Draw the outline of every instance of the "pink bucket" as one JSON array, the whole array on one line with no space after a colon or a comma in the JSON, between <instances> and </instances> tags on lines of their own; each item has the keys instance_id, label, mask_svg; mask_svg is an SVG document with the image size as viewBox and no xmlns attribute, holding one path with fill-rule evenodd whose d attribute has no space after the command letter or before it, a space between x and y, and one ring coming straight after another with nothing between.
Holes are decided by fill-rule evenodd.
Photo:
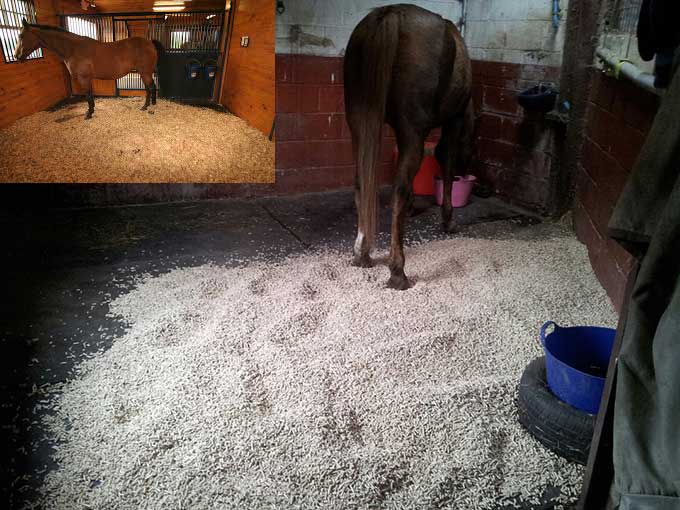
<instances>
[{"instance_id":1,"label":"pink bucket","mask_svg":"<svg viewBox=\"0 0 680 510\"><path fill-rule=\"evenodd\" d=\"M451 196L452 206L457 208L464 207L468 204L472 189L477 179L472 175L466 175L464 176L458 176L454 178ZM443 180L439 178L435 178L435 191L436 201L439 206L441 206L443 202Z\"/></svg>"}]
</instances>

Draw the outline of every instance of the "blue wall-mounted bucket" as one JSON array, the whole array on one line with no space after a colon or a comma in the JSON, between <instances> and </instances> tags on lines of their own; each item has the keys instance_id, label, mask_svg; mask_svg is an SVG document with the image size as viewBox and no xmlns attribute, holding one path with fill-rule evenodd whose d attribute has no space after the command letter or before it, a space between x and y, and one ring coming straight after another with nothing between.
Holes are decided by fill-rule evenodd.
<instances>
[{"instance_id":1,"label":"blue wall-mounted bucket","mask_svg":"<svg viewBox=\"0 0 680 510\"><path fill-rule=\"evenodd\" d=\"M209 60L204 63L204 78L207 80L214 80L218 69L216 60Z\"/></svg>"},{"instance_id":2,"label":"blue wall-mounted bucket","mask_svg":"<svg viewBox=\"0 0 680 510\"><path fill-rule=\"evenodd\" d=\"M540 333L546 359L547 382L550 389L560 400L580 410L593 414L598 412L614 341L616 331L610 328L594 327L560 327L550 320L544 324ZM552 332L548 333L550 327L554 328Z\"/></svg>"},{"instance_id":3,"label":"blue wall-mounted bucket","mask_svg":"<svg viewBox=\"0 0 680 510\"><path fill-rule=\"evenodd\" d=\"M201 77L202 64L198 60L192 59L187 62L186 67L186 75L187 79L191 80L195 80Z\"/></svg>"}]
</instances>

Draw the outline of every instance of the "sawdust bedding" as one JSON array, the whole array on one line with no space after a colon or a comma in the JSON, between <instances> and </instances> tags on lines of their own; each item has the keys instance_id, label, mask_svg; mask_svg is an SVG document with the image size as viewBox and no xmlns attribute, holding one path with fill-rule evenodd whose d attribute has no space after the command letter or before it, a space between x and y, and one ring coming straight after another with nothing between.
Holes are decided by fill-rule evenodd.
<instances>
[{"instance_id":1,"label":"sawdust bedding","mask_svg":"<svg viewBox=\"0 0 680 510\"><path fill-rule=\"evenodd\" d=\"M531 438L517 423L515 396L520 373L529 361L541 353L536 330L548 318L564 324L614 324L615 313L590 268L586 249L559 226L548 236L496 239L463 237L406 249L407 270L416 282L412 289L402 292L385 289L386 267L363 269L348 266L349 254L330 252L293 257L274 264L253 262L234 267L206 266L176 269L161 276L139 275L134 288L110 302L110 314L128 323L126 332L107 350L82 363L71 381L48 389L52 414L43 421L54 444L57 468L46 475L40 507L57 509L96 508L134 509L189 508L280 509L419 508L486 509L538 504L550 486L560 490L552 499L558 506L573 502L580 489L582 468L553 455Z\"/></svg>"},{"instance_id":2,"label":"sawdust bedding","mask_svg":"<svg viewBox=\"0 0 680 510\"><path fill-rule=\"evenodd\" d=\"M265 135L234 115L204 107L197 107L161 100L147 111L140 110L144 98L97 98L93 119L83 120L87 105L81 102L51 111L43 111L21 119L0 131L0 182L119 183L270 183L274 181L274 145Z\"/></svg>"}]
</instances>

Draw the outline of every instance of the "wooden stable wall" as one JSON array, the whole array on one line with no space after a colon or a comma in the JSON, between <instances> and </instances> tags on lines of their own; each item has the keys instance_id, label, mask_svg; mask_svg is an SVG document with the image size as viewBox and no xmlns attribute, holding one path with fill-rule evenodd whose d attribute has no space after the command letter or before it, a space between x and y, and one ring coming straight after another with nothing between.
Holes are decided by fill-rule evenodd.
<instances>
[{"instance_id":1,"label":"wooden stable wall","mask_svg":"<svg viewBox=\"0 0 680 510\"><path fill-rule=\"evenodd\" d=\"M48 51L44 51L44 58L18 63L6 63L0 55L0 128L7 126L18 119L49 107L67 97L68 91L68 74L62 63ZM57 12L53 0L34 0L36 8L38 22L42 24L58 25Z\"/></svg>"},{"instance_id":2,"label":"wooden stable wall","mask_svg":"<svg viewBox=\"0 0 680 510\"><path fill-rule=\"evenodd\" d=\"M232 8L234 12L233 28L230 37L226 68L223 78L220 102L236 115L242 118L267 135L271 132L275 114L275 3L271 0L232 0ZM247 36L251 39L248 47L240 47L241 36Z\"/></svg>"}]
</instances>

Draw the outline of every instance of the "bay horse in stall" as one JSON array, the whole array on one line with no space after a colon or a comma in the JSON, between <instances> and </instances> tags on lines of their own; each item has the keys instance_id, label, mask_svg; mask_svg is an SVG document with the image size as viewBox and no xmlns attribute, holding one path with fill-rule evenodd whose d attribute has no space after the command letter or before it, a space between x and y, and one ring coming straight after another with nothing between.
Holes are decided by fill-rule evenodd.
<instances>
[{"instance_id":1,"label":"bay horse in stall","mask_svg":"<svg viewBox=\"0 0 680 510\"><path fill-rule=\"evenodd\" d=\"M354 266L367 267L372 265L370 254L376 235L378 211L378 167L383 123L387 122L395 131L399 151L396 177L393 187L389 287L400 290L408 289L410 284L404 272L403 236L405 217L412 200L412 182L423 160L425 139L433 128L441 126L442 134L434 155L442 167L444 188L442 215L443 227L446 232L456 231L450 195L454 176L464 174L470 161L474 116L471 99L472 75L468 53L460 32L453 23L432 12L413 5L399 4L374 9L357 26L350 37L344 60L344 86L347 121L350 127L357 166L355 198L358 215L358 232L354 248Z\"/></svg>"},{"instance_id":2,"label":"bay horse in stall","mask_svg":"<svg viewBox=\"0 0 680 510\"><path fill-rule=\"evenodd\" d=\"M72 78L87 92L88 109L85 119L91 118L94 111L94 101L92 93L92 79L114 80L124 76L133 71L138 71L145 86L146 98L142 110L146 110L150 103L156 104L156 86L153 80L153 74L156 68L158 57L164 49L159 42L137 37L133 37L110 43L103 43L88 37L79 36L58 27L34 24L30 24L24 19L14 57L20 61L24 60L38 48L45 48L55 53L65 64Z\"/></svg>"}]
</instances>

